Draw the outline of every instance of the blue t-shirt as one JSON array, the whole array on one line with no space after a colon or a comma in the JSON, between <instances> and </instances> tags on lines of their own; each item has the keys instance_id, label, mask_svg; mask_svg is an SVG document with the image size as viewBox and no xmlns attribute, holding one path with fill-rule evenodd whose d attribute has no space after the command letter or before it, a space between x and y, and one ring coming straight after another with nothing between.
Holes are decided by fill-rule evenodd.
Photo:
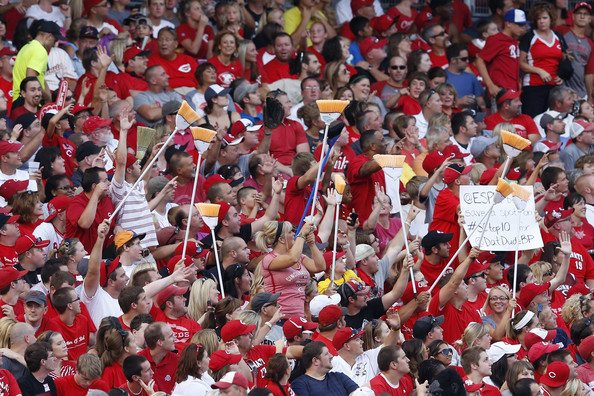
<instances>
[{"instance_id":1,"label":"blue t-shirt","mask_svg":"<svg viewBox=\"0 0 594 396\"><path fill-rule=\"evenodd\" d=\"M459 74L452 73L446 68L447 82L453 85L456 91L458 98L461 98L468 95L483 96L484 90L477 78L472 74L465 71Z\"/></svg>"},{"instance_id":2,"label":"blue t-shirt","mask_svg":"<svg viewBox=\"0 0 594 396\"><path fill-rule=\"evenodd\" d=\"M336 372L328 372L323 380L317 380L307 375L303 375L294 380L291 384L291 387L297 396L317 396L321 395L328 396L347 396L360 387L355 382L343 373Z\"/></svg>"},{"instance_id":3,"label":"blue t-shirt","mask_svg":"<svg viewBox=\"0 0 594 396\"><path fill-rule=\"evenodd\" d=\"M350 64L355 65L360 62L365 60L361 52L359 45L357 42L358 41L354 41L350 44L349 51L353 58L351 59Z\"/></svg>"}]
</instances>

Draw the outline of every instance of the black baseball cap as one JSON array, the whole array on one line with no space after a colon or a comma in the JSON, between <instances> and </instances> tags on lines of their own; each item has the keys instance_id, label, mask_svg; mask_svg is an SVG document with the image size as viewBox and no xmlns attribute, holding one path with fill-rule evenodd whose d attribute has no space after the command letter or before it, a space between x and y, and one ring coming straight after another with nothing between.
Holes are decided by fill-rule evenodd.
<instances>
[{"instance_id":1,"label":"black baseball cap","mask_svg":"<svg viewBox=\"0 0 594 396\"><path fill-rule=\"evenodd\" d=\"M81 29L79 37L81 38L98 39L99 39L99 33L97 29L93 26L85 26Z\"/></svg>"},{"instance_id":2,"label":"black baseball cap","mask_svg":"<svg viewBox=\"0 0 594 396\"><path fill-rule=\"evenodd\" d=\"M428 337L427 336L434 328L442 325L444 321L444 317L443 315L435 317L431 315L420 317L414 324L413 327L413 337L417 339L424 340Z\"/></svg>"},{"instance_id":3,"label":"black baseball cap","mask_svg":"<svg viewBox=\"0 0 594 396\"><path fill-rule=\"evenodd\" d=\"M87 141L78 146L76 152L76 160L80 162L81 161L85 159L87 157L91 155L99 154L101 150L98 146L93 143L94 142Z\"/></svg>"},{"instance_id":4,"label":"black baseball cap","mask_svg":"<svg viewBox=\"0 0 594 396\"><path fill-rule=\"evenodd\" d=\"M38 32L43 32L50 33L58 40L66 40L62 34L61 33L60 28L55 22L44 20L40 20L37 29Z\"/></svg>"},{"instance_id":5,"label":"black baseball cap","mask_svg":"<svg viewBox=\"0 0 594 396\"><path fill-rule=\"evenodd\" d=\"M453 233L446 233L436 230L432 230L425 235L421 241L421 246L426 250L431 250L432 247L439 245L439 243L445 243L450 241L453 237Z\"/></svg>"}]
</instances>

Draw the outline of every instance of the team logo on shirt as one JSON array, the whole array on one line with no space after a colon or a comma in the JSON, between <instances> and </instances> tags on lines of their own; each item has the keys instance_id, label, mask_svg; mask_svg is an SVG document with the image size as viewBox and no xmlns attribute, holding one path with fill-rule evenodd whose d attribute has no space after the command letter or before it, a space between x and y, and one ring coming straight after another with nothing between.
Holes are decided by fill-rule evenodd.
<instances>
[{"instance_id":1,"label":"team logo on shirt","mask_svg":"<svg viewBox=\"0 0 594 396\"><path fill-rule=\"evenodd\" d=\"M222 86L227 87L234 81L235 77L234 75L228 72L224 72L220 74L219 74L217 78L219 82Z\"/></svg>"},{"instance_id":2,"label":"team logo on shirt","mask_svg":"<svg viewBox=\"0 0 594 396\"><path fill-rule=\"evenodd\" d=\"M179 71L183 73L189 73L191 71L191 67L190 64L187 63L182 65L178 68L178 72Z\"/></svg>"}]
</instances>

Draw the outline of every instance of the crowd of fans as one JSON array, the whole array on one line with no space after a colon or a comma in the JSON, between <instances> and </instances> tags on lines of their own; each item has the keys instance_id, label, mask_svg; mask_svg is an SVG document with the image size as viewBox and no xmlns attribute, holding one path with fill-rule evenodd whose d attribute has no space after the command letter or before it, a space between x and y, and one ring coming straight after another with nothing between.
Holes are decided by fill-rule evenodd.
<instances>
[{"instance_id":1,"label":"crowd of fans","mask_svg":"<svg viewBox=\"0 0 594 396\"><path fill-rule=\"evenodd\" d=\"M221 0L152 0L132 5L129 0L15 0L0 3L0 396L157 395L271 395L275 396L408 395L557 395L594 395L594 207L593 10L590 2L490 0L491 17L477 21L463 0L403 0L387 8L377 0ZM500 178L534 188L535 212L544 247L520 252L515 266L513 251L482 251L464 243L467 236L460 207L460 188L469 185L495 185ZM203 153L190 128L180 129L180 113L188 104L198 120L192 124L217 133ZM511 131L532 143L506 166L500 131ZM373 157L378 154L403 155L405 160L400 181L393 180ZM317 101L321 99L349 101L339 119L327 126ZM217 226L211 231L192 203L218 203ZM283 113L278 127L269 123L274 105ZM341 199L336 193L341 178L347 182Z\"/></svg>"}]
</instances>

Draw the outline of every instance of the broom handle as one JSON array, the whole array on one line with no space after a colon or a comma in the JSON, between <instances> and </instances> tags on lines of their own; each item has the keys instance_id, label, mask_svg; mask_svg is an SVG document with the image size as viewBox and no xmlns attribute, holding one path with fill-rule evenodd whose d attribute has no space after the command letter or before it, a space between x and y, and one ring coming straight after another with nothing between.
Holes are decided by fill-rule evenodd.
<instances>
[{"instance_id":1,"label":"broom handle","mask_svg":"<svg viewBox=\"0 0 594 396\"><path fill-rule=\"evenodd\" d=\"M410 249L408 243L407 235L406 224L404 217L404 213L400 197L400 183L398 179L396 184L397 188L397 196L399 207L400 215L402 226L403 236L405 248L407 255L407 259L410 254ZM413 293L416 297L417 293L416 283L414 277L414 268L411 266L409 269L411 281L412 283ZM412 202L411 204L411 211L412 209Z\"/></svg>"},{"instance_id":2,"label":"broom handle","mask_svg":"<svg viewBox=\"0 0 594 396\"><path fill-rule=\"evenodd\" d=\"M519 244L520 240L519 238L520 226L520 222L518 222L518 227L516 236L517 240L517 241L514 254L514 266L513 287L513 291L512 298L516 298L517 286L517 271L519 252ZM515 315L515 308L512 312L512 319Z\"/></svg>"},{"instance_id":3,"label":"broom handle","mask_svg":"<svg viewBox=\"0 0 594 396\"><path fill-rule=\"evenodd\" d=\"M214 227L211 227L211 232L214 254L215 252L215 259L216 265L219 281L221 293L223 299L225 298L225 294L223 280L222 272L219 261L219 258Z\"/></svg>"},{"instance_id":4,"label":"broom handle","mask_svg":"<svg viewBox=\"0 0 594 396\"><path fill-rule=\"evenodd\" d=\"M316 208L316 202L319 182L323 166L323 162L322 159L324 155L324 151L326 146L329 127L329 124L326 124L324 131L322 146L320 157L320 161L318 167L316 178L313 191L313 198L311 206L310 216L313 218Z\"/></svg>"},{"instance_id":5,"label":"broom handle","mask_svg":"<svg viewBox=\"0 0 594 396\"><path fill-rule=\"evenodd\" d=\"M202 153L200 150L198 154L198 159L193 185L193 189L191 197L190 206L188 214L188 218L187 225L185 232L182 251L182 259L186 256L187 245L188 241L190 232L190 227L193 214L194 206L196 195L196 191L198 183L200 172L199 170L202 157Z\"/></svg>"},{"instance_id":6,"label":"broom handle","mask_svg":"<svg viewBox=\"0 0 594 396\"><path fill-rule=\"evenodd\" d=\"M144 170L129 190L122 200L116 207L113 212L107 220L111 223L116 215L122 208L124 204L136 187L143 179L147 173L151 170L154 163L159 157L166 149L168 145L175 135L177 130L170 135L159 150L151 161L146 165Z\"/></svg>"},{"instance_id":7,"label":"broom handle","mask_svg":"<svg viewBox=\"0 0 594 396\"><path fill-rule=\"evenodd\" d=\"M503 171L501 177L501 178L505 178L505 177L509 170L510 169L513 158L509 156L507 156L505 161L503 165Z\"/></svg>"},{"instance_id":8,"label":"broom handle","mask_svg":"<svg viewBox=\"0 0 594 396\"><path fill-rule=\"evenodd\" d=\"M331 280L331 286L334 286L335 282L335 268L337 252L337 241L338 229L338 225L340 210L340 205L341 205L338 201L336 204L335 220L334 225L334 247L332 257Z\"/></svg>"},{"instance_id":9,"label":"broom handle","mask_svg":"<svg viewBox=\"0 0 594 396\"><path fill-rule=\"evenodd\" d=\"M462 249L476 231L480 225L490 214L496 202L493 202L487 213L480 220L477 225L460 245L456 251L442 271L438 276L433 284L428 291L431 293L445 273L447 271Z\"/></svg>"}]
</instances>

